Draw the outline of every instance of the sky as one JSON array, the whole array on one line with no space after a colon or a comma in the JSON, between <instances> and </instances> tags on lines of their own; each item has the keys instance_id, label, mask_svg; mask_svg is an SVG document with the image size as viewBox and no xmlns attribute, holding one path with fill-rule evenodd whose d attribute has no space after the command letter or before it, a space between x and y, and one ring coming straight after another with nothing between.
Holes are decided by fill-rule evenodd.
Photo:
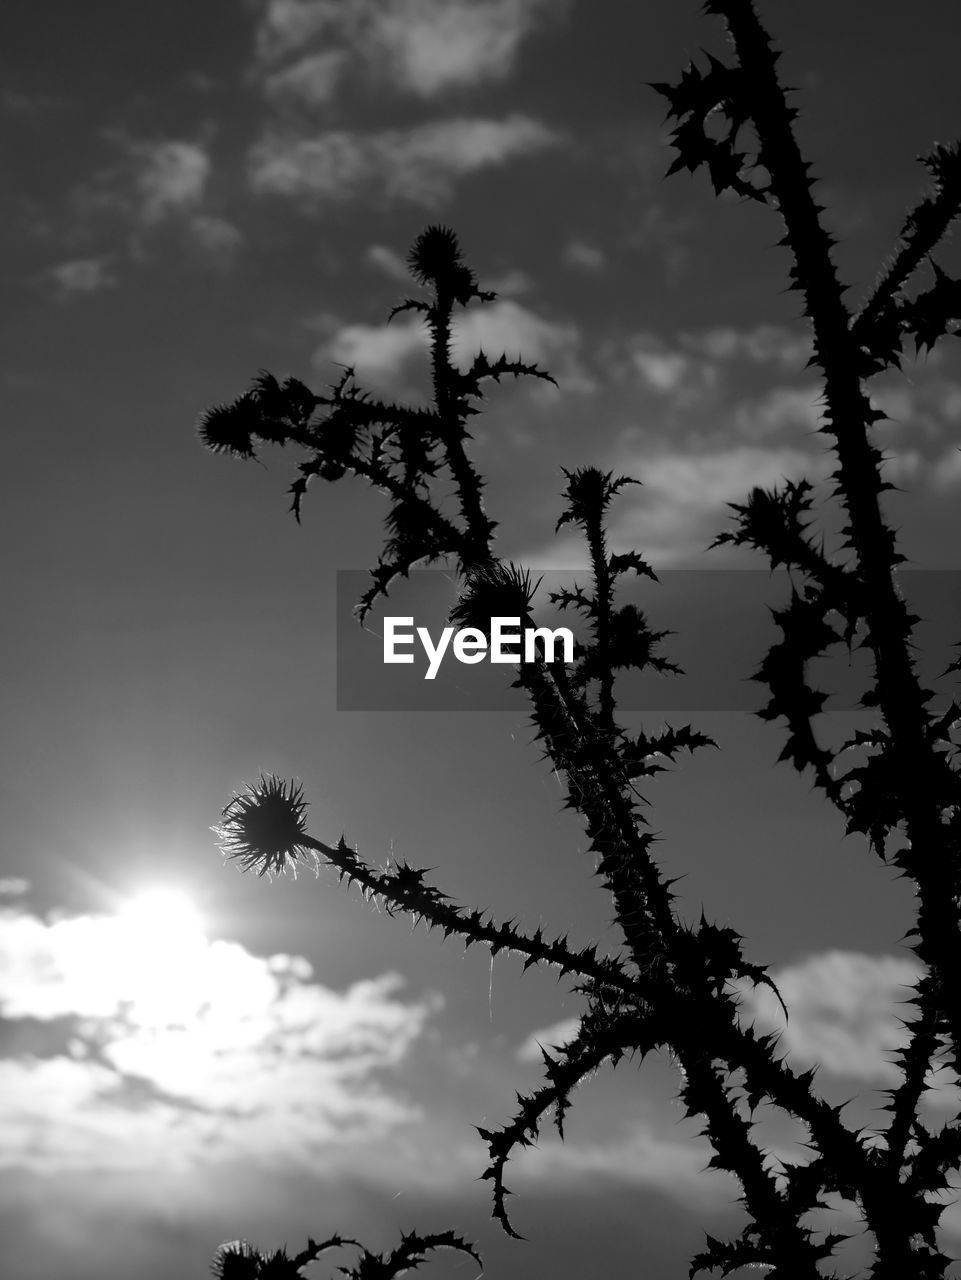
<instances>
[{"instance_id":1,"label":"sky","mask_svg":"<svg viewBox=\"0 0 961 1280\"><path fill-rule=\"evenodd\" d=\"M244 1235L269 1249L340 1231L387 1250L401 1229L456 1230L479 1244L490 1277L590 1275L600 1248L607 1273L676 1277L704 1239L736 1226L735 1194L676 1102L671 1062L653 1058L600 1074L578 1093L564 1145L551 1133L515 1163L513 1217L527 1243L509 1242L492 1223L478 1125L502 1123L540 1075L537 1046L569 1035L580 1004L562 983L379 914L328 872L266 882L224 864L210 829L231 795L263 770L302 781L315 837L347 840L375 865L406 858L455 900L573 940L618 945L578 820L561 811L562 786L534 748L524 711L337 710L337 572L370 567L381 545L382 503L356 483L311 487L299 527L286 510L294 460L276 452L255 467L204 453L194 431L202 410L240 394L260 368L324 389L347 363L374 395L417 400L427 388L423 332L388 310L411 291L404 256L425 225L450 224L494 303L466 312L454 348L537 361L559 382L494 386L474 436L502 556L556 571L584 562L574 540L554 537L563 467L597 464L641 479L612 509L612 544L646 554L665 580L644 590L652 616L676 627L684 664L715 672L722 649L747 679L763 653L764 566L708 546L751 485L828 473L808 343L775 222L762 210L713 197L703 175L672 177L662 102L650 88L724 40L696 7L657 0L205 0L205 4L6 0L0 49L2 336L2 838L0 845L0 1196L5 1280L202 1276L218 1243ZM779 756L780 731L747 714L757 690L734 706L676 704L721 744L651 784L652 818L684 912L738 927L753 961L770 965L793 1011L783 1042L798 1063L819 1062L829 1097L858 1097L865 1124L892 1080L898 1004L917 970L902 943L912 898ZM780 44L852 301L869 289L925 179L916 157L961 133L953 0L863 6L763 0L760 11ZM936 569L945 600L957 595L961 353L951 341L872 388L888 419L878 429L901 491L888 499L911 569ZM717 615L677 588L691 568L718 573ZM764 992L745 992L745 1017L783 1029ZM935 1124L958 1099L947 1079L925 1101ZM450 1254L424 1274L473 1277L473 1261ZM797 1134L770 1117L770 1143L790 1155ZM948 1211L949 1247L961 1257L961 1211ZM940 250L941 265L958 272L957 241ZM751 598L746 640L731 640Z\"/></svg>"}]
</instances>

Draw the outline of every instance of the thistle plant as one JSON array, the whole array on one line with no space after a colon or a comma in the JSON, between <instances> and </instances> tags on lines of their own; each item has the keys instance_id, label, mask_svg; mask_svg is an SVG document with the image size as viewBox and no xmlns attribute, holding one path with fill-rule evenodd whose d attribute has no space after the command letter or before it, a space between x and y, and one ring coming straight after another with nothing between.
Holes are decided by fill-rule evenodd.
<instances>
[{"instance_id":1,"label":"thistle plant","mask_svg":"<svg viewBox=\"0 0 961 1280\"><path fill-rule=\"evenodd\" d=\"M404 1233L398 1246L387 1254L372 1253L354 1239L335 1235L320 1243L308 1239L307 1248L290 1258L285 1248L266 1254L245 1240L227 1242L216 1251L211 1268L214 1280L295 1280L304 1274L303 1269L329 1251L353 1248L360 1250L360 1256L356 1266L341 1267L339 1272L350 1280L389 1280L415 1269L433 1252L445 1248L467 1254L480 1263L480 1258L471 1246L450 1231L420 1237L416 1232Z\"/></svg>"},{"instance_id":2,"label":"thistle plant","mask_svg":"<svg viewBox=\"0 0 961 1280\"><path fill-rule=\"evenodd\" d=\"M831 494L844 518L834 551L816 527L812 484L803 480L747 494L714 544L748 547L791 576L790 600L774 614L781 633L755 674L770 696L760 715L785 727L781 758L806 774L883 861L914 883L918 910L910 944L921 967L897 1083L874 1132L853 1127L815 1088L813 1071L798 1072L739 1012L739 992L747 982L776 987L733 928L681 919L640 787L666 764L717 744L689 724L629 732L618 716L618 680L624 671L675 671L641 608L622 597L633 578L658 579L640 552L611 553L606 530L610 508L634 479L589 467L567 471L557 526L571 525L582 534L590 581L552 594L553 603L579 621L574 663L548 662L543 652L517 666L516 683L526 694L535 737L567 786L565 804L586 827L595 873L613 903L617 945L582 948L454 904L419 868L398 862L384 871L341 837L335 845L308 834L304 793L293 784L266 775L228 802L218 831L224 855L260 875L325 864L390 914L402 913L465 944L513 954L570 980L583 1005L579 1028L571 1042L543 1055L544 1080L499 1128L482 1129L494 1216L509 1236L519 1235L506 1209L508 1163L518 1148L532 1145L550 1118L561 1132L575 1086L600 1068L667 1049L679 1069L679 1097L712 1146L711 1164L736 1178L747 1225L730 1241L713 1239L692 1261L691 1274L761 1266L783 1280L823 1277L844 1235L812 1226L812 1214L841 1198L873 1240L872 1280L943 1277L950 1263L938 1224L961 1159L961 1119L933 1132L920 1117L921 1096L939 1065L961 1074L961 786L952 732L961 721L961 705L935 709L935 692L921 685L915 659L915 618L897 587L898 541L883 508L883 457L871 435L883 415L871 400L871 379L900 365L908 347L927 351L961 323L961 287L931 257L961 208L961 148L937 145L923 161L934 184L906 219L892 255L858 310L847 306L810 170L794 136L795 109L777 74L778 58L750 0L709 0L704 9L725 23L732 51L655 88L667 102L676 157L670 171L706 169L715 190L768 206L781 219L792 262L789 280L813 334L813 364L823 382L823 435L835 457ZM440 562L456 568L462 586L451 620L485 630L494 616L532 617L536 584L523 568L500 561L468 430L489 379L551 376L533 365L479 353L465 371L453 365L450 342L459 309L488 303L451 230L433 225L412 246L408 266L426 295L407 299L391 312L416 311L426 322L432 383L429 407L384 404L361 391L348 368L324 395L262 373L243 397L205 413L199 432L208 448L250 460L266 443L304 450L290 493L296 518L311 482L357 475L387 501L385 546L358 607L360 618L417 564ZM827 698L809 677L812 660L857 646L868 653L871 669L859 700L875 723L838 746L820 741L816 720ZM813 1156L796 1163L763 1150L755 1121L761 1102L798 1121ZM217 1262L221 1278L295 1274L326 1245L280 1263L236 1250ZM365 1254L356 1276L396 1275L439 1244L468 1248L448 1231L378 1258Z\"/></svg>"}]
</instances>

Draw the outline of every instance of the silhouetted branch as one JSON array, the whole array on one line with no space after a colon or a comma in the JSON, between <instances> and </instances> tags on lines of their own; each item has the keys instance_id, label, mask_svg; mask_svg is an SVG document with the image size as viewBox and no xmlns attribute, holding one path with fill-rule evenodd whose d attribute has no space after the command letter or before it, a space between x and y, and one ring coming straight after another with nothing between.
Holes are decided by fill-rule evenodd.
<instances>
[{"instance_id":1,"label":"silhouetted branch","mask_svg":"<svg viewBox=\"0 0 961 1280\"><path fill-rule=\"evenodd\" d=\"M935 187L906 218L895 254L856 317L847 309L810 171L794 135L796 112L778 78L776 54L750 0L709 0L705 7L728 27L735 61L688 68L677 83L654 86L668 101L676 171L706 169L713 187L772 207L784 221L790 280L813 332L813 365L824 379L823 427L837 460L832 493L845 517L837 558L813 530L812 486L805 479L751 492L715 543L751 547L791 574L791 596L773 615L781 634L754 674L771 695L759 715L788 727L781 758L812 777L856 833L917 886L919 906L911 944L922 965L886 1129L872 1135L852 1128L814 1089L814 1070L797 1073L778 1053L776 1036L758 1034L739 1014L737 984L766 985L784 1003L765 967L750 962L734 928L682 921L637 789L640 781L713 741L689 725L628 734L617 720L618 676L625 671L677 672L637 604L617 599L626 576L657 577L638 551L610 554L606 526L610 504L631 480L587 466L568 472L559 527L570 522L584 533L593 585L564 587L550 599L579 618L574 663L548 662L543 652L518 664L515 684L526 692L536 739L568 790L564 804L584 821L597 875L610 895L626 955L612 958L458 907L406 862L378 871L341 840L333 846L309 836L301 787L267 776L229 801L219 830L224 854L261 875L324 862L392 915L400 911L445 934L573 976L587 1004L575 1039L544 1057L546 1083L518 1101L515 1117L501 1129L484 1129L496 1218L511 1236L503 1174L514 1150L534 1143L552 1109L561 1132L573 1089L600 1066L664 1047L682 1069L681 1097L689 1114L702 1116L712 1164L737 1178L749 1222L732 1242L709 1239L691 1272L765 1266L782 1280L814 1280L844 1237L835 1232L818 1239L807 1218L837 1195L857 1206L876 1244L871 1280L937 1280L949 1265L936 1240L941 1201L961 1160L957 1120L933 1136L918 1117L932 1069L944 1060L961 1073L961 788L953 733L961 721L961 706L936 715L915 667L915 623L895 579L902 557L882 507L882 456L871 437L879 419L866 383L880 370L898 363L905 338L927 348L961 324L961 287L930 259L961 204L961 148L938 146L926 160ZM387 405L361 392L348 369L325 397L262 373L247 394L204 415L199 432L209 449L251 461L266 442L305 450L291 493L296 517L311 480L359 476L389 499L385 543L360 615L416 564L452 559L463 581L451 620L489 634L493 616L532 622L536 586L526 569L496 559L480 473L470 456L468 427L488 379L550 375L520 360L477 353L466 372L453 366L451 346L457 308L488 303L450 228L427 227L411 249L408 265L429 297L405 299L390 314L413 312L426 320L433 403L424 409ZM878 711L879 723L838 747L822 746L814 727L827 697L810 679L811 663L858 642L874 660L860 702ZM774 1161L759 1145L753 1112L765 1100L805 1125L814 1157L805 1165ZM361 1280L393 1276L439 1245L472 1250L449 1234L406 1238L391 1255L367 1254L347 1274ZM318 1255L265 1258L238 1245L235 1277L292 1274ZM935 283L908 300L903 292L928 261Z\"/></svg>"}]
</instances>

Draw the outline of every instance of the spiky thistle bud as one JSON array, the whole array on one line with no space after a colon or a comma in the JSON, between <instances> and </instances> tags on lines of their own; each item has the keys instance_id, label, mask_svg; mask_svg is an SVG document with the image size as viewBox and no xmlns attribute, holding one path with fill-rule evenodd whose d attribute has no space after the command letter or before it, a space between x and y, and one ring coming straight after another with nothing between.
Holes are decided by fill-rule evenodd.
<instances>
[{"instance_id":1,"label":"spiky thistle bud","mask_svg":"<svg viewBox=\"0 0 961 1280\"><path fill-rule=\"evenodd\" d=\"M572 471L562 468L568 482L564 496L568 503L557 523L556 530L570 521L583 525L600 520L613 497L625 486L640 483L631 477L619 476L615 478L611 472L604 473L594 466L585 466Z\"/></svg>"},{"instance_id":2,"label":"spiky thistle bud","mask_svg":"<svg viewBox=\"0 0 961 1280\"><path fill-rule=\"evenodd\" d=\"M206 448L215 453L228 453L243 459L251 459L256 456L252 437L258 433L262 415L253 395L246 393L238 399L228 404L215 405L200 416L197 427L198 435Z\"/></svg>"},{"instance_id":3,"label":"spiky thistle bud","mask_svg":"<svg viewBox=\"0 0 961 1280\"><path fill-rule=\"evenodd\" d=\"M472 569L467 576L460 596L450 612L450 622L462 627L472 627L489 635L491 628L491 619L495 617L518 617L522 624L530 617L533 598L541 580L532 583L530 572L513 565L498 562Z\"/></svg>"},{"instance_id":4,"label":"spiky thistle bud","mask_svg":"<svg viewBox=\"0 0 961 1280\"><path fill-rule=\"evenodd\" d=\"M408 266L411 273L421 285L433 287L444 291L461 304L466 304L470 298L478 296L477 280L473 272L462 262L462 254L456 234L446 226L429 226L416 239L408 255Z\"/></svg>"},{"instance_id":5,"label":"spiky thistle bud","mask_svg":"<svg viewBox=\"0 0 961 1280\"><path fill-rule=\"evenodd\" d=\"M302 789L298 784L281 780L272 775L262 775L258 784L247 784L244 790L233 797L223 810L221 823L214 829L220 839L220 848L225 857L237 860L243 871L256 869L259 875L284 872L309 853L306 837L305 815L307 806Z\"/></svg>"},{"instance_id":6,"label":"spiky thistle bud","mask_svg":"<svg viewBox=\"0 0 961 1280\"><path fill-rule=\"evenodd\" d=\"M462 265L461 251L457 237L453 230L447 226L430 225L416 239L408 254L408 264L410 272L421 285L429 285L447 276Z\"/></svg>"},{"instance_id":7,"label":"spiky thistle bud","mask_svg":"<svg viewBox=\"0 0 961 1280\"><path fill-rule=\"evenodd\" d=\"M214 1280L256 1280L261 1272L262 1254L245 1240L234 1240L220 1245L211 1261L211 1270Z\"/></svg>"}]
</instances>

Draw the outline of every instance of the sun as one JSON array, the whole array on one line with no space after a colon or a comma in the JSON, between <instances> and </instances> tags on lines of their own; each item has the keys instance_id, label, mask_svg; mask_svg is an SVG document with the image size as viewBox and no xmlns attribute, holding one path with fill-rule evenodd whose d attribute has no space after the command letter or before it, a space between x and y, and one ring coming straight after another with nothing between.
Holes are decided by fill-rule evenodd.
<instances>
[{"instance_id":1,"label":"sun","mask_svg":"<svg viewBox=\"0 0 961 1280\"><path fill-rule=\"evenodd\" d=\"M198 981L205 968L210 945L205 934L201 914L187 894L176 888L158 886L141 891L120 906L110 922L109 946L115 966L114 977L122 1001L132 1019L142 1026L189 1023L197 1013Z\"/></svg>"},{"instance_id":2,"label":"sun","mask_svg":"<svg viewBox=\"0 0 961 1280\"><path fill-rule=\"evenodd\" d=\"M203 932L203 923L200 913L187 894L176 888L154 887L142 891L121 905L116 915L121 924L142 935L146 938L159 935L163 939L175 943L177 939L183 939Z\"/></svg>"}]
</instances>

